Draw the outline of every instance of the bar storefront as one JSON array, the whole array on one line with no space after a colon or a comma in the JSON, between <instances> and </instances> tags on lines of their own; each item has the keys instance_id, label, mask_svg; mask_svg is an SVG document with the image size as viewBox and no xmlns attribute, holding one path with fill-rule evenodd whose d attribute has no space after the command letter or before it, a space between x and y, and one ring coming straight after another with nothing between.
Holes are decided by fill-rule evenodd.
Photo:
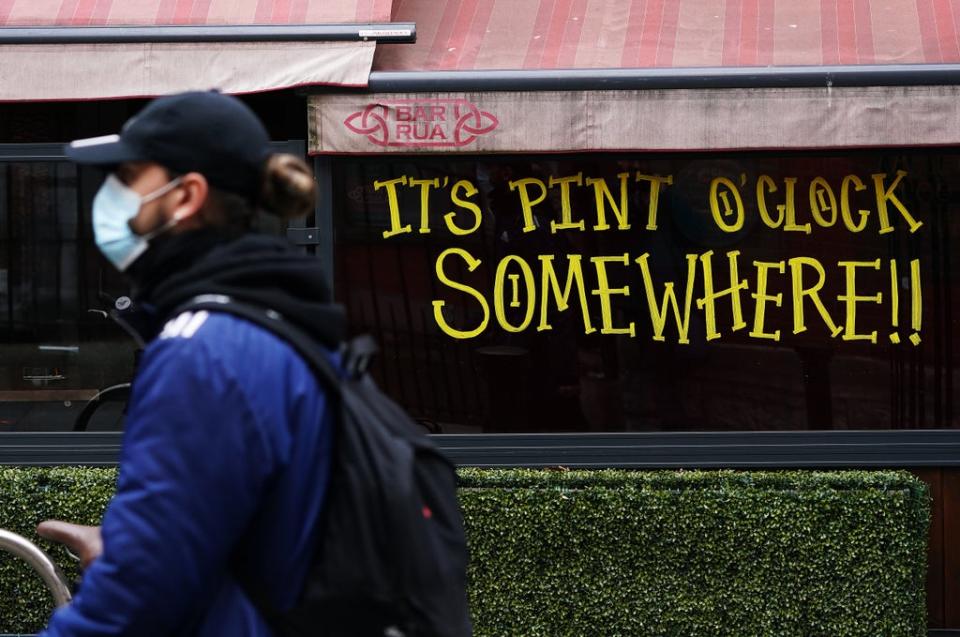
<instances>
[{"instance_id":1,"label":"bar storefront","mask_svg":"<svg viewBox=\"0 0 960 637\"><path fill-rule=\"evenodd\" d=\"M372 332L383 346L377 378L461 463L474 465L669 467L900 467L910 469L929 483L934 502L928 576L930 628L957 627L953 536L957 531L957 432L956 283L960 268L951 250L960 238L956 217L960 155L945 141L943 123L953 117L953 86L746 87L602 90L603 82L564 91L510 91L515 76L477 72L430 83L410 77L407 93L315 94L310 97L310 150L330 173L333 285L357 330ZM438 92L437 84L466 84L471 75L478 90ZM809 82L814 70L804 70L782 81ZM554 83L592 81L572 73ZM393 90L403 81L384 76L383 85Z\"/></svg>"},{"instance_id":2,"label":"bar storefront","mask_svg":"<svg viewBox=\"0 0 960 637\"><path fill-rule=\"evenodd\" d=\"M115 464L138 346L108 315L130 303L130 288L93 246L89 207L104 173L65 162L61 145L73 139L115 133L153 94L214 87L239 95L264 119L277 148L312 160L322 196L313 215L285 226L262 219L260 230L285 237L319 259L356 332L370 332L381 346L374 376L461 466L676 468L904 468L925 479L933 495L927 587L929 628L960 630L960 465L957 359L960 260L951 251L960 239L960 49L932 50L930 41L950 42L918 7L873 11L869 42L860 5L849 15L780 0L758 3L770 11L730 13L745 3L548 2L377 1L220 3L116 2L112 13L65 0L57 21L22 2L0 19L0 71L20 80L0 86L0 464ZM81 25L120 28L62 44L48 42ZM89 82L77 82L76 69L90 67ZM212 35L183 30L191 24L214 29ZM39 25L55 33L14 32Z\"/></svg>"}]
</instances>

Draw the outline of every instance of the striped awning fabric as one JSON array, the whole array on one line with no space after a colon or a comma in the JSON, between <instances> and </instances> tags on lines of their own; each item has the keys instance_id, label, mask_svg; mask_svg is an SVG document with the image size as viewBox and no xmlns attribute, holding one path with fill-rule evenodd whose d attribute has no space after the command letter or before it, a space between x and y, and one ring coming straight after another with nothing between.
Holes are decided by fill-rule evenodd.
<instances>
[{"instance_id":1,"label":"striped awning fabric","mask_svg":"<svg viewBox=\"0 0 960 637\"><path fill-rule=\"evenodd\" d=\"M439 70L763 66L940 63L960 61L960 0L394 0L394 20L417 22L419 42L410 46L384 47L376 53L375 70Z\"/></svg>"},{"instance_id":2,"label":"striped awning fabric","mask_svg":"<svg viewBox=\"0 0 960 637\"><path fill-rule=\"evenodd\" d=\"M310 152L319 153L454 153L731 151L765 149L860 148L960 145L960 86L867 86L838 88L828 84L818 87L634 90L560 90L544 92L459 92L312 95ZM428 71L610 69L699 68L959 63L960 0L394 0L393 19L417 22L418 40L415 44L377 49L374 71Z\"/></svg>"},{"instance_id":3,"label":"striped awning fabric","mask_svg":"<svg viewBox=\"0 0 960 637\"><path fill-rule=\"evenodd\" d=\"M293 42L38 44L0 44L0 101L84 100L154 96L173 92L216 88L227 93L250 93L302 86L366 86L376 45L372 42ZM391 0L0 0L0 27L51 27L212 25L360 23L390 22Z\"/></svg>"}]
</instances>

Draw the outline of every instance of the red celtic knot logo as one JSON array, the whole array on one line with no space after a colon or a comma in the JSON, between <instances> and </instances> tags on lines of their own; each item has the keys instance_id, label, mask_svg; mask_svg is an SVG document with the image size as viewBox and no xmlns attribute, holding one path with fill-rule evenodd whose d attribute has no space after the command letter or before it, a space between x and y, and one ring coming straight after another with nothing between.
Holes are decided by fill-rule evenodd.
<instances>
[{"instance_id":1,"label":"red celtic knot logo","mask_svg":"<svg viewBox=\"0 0 960 637\"><path fill-rule=\"evenodd\" d=\"M491 114L481 110L474 104L465 101L454 108L457 119L454 130L454 136L455 146L461 146L471 143L479 136L493 131L499 124L499 120Z\"/></svg>"},{"instance_id":2,"label":"red celtic knot logo","mask_svg":"<svg viewBox=\"0 0 960 637\"><path fill-rule=\"evenodd\" d=\"M460 147L470 144L480 136L491 132L499 126L499 120L491 113L480 110L475 104L463 99L430 99L424 100L407 99L383 101L367 105L363 110L353 113L343 121L345 125L352 132L366 136L371 143L386 147Z\"/></svg>"},{"instance_id":3,"label":"red celtic knot logo","mask_svg":"<svg viewBox=\"0 0 960 637\"><path fill-rule=\"evenodd\" d=\"M348 129L356 133L366 135L371 142L383 146L388 145L388 127L386 117L386 108L377 104L370 104L362 111L351 114L344 122ZM354 123L360 118L360 124Z\"/></svg>"}]
</instances>

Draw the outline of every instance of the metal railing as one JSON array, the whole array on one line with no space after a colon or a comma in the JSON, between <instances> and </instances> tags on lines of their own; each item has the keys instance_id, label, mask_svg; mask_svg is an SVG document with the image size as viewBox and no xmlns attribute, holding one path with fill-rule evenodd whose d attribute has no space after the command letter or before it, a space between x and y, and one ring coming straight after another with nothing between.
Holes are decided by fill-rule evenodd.
<instances>
[{"instance_id":1,"label":"metal railing","mask_svg":"<svg viewBox=\"0 0 960 637\"><path fill-rule=\"evenodd\" d=\"M0 528L0 549L24 560L37 572L52 595L56 608L70 603L72 595L66 579L62 572L47 554L29 540L15 533Z\"/></svg>"}]
</instances>

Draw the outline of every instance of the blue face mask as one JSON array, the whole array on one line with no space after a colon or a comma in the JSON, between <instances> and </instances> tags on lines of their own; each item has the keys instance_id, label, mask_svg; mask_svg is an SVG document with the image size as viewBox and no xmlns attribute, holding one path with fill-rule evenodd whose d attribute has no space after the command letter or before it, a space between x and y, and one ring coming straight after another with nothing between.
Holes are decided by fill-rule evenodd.
<instances>
[{"instance_id":1,"label":"blue face mask","mask_svg":"<svg viewBox=\"0 0 960 637\"><path fill-rule=\"evenodd\" d=\"M143 236L135 234L128 223L136 217L143 205L167 193L179 184L181 177L177 178L143 197L127 186L114 175L110 174L95 196L93 204L93 226L96 244L105 257L120 271L124 271L148 249L150 240L174 226L180 219L174 218L155 230Z\"/></svg>"}]
</instances>

